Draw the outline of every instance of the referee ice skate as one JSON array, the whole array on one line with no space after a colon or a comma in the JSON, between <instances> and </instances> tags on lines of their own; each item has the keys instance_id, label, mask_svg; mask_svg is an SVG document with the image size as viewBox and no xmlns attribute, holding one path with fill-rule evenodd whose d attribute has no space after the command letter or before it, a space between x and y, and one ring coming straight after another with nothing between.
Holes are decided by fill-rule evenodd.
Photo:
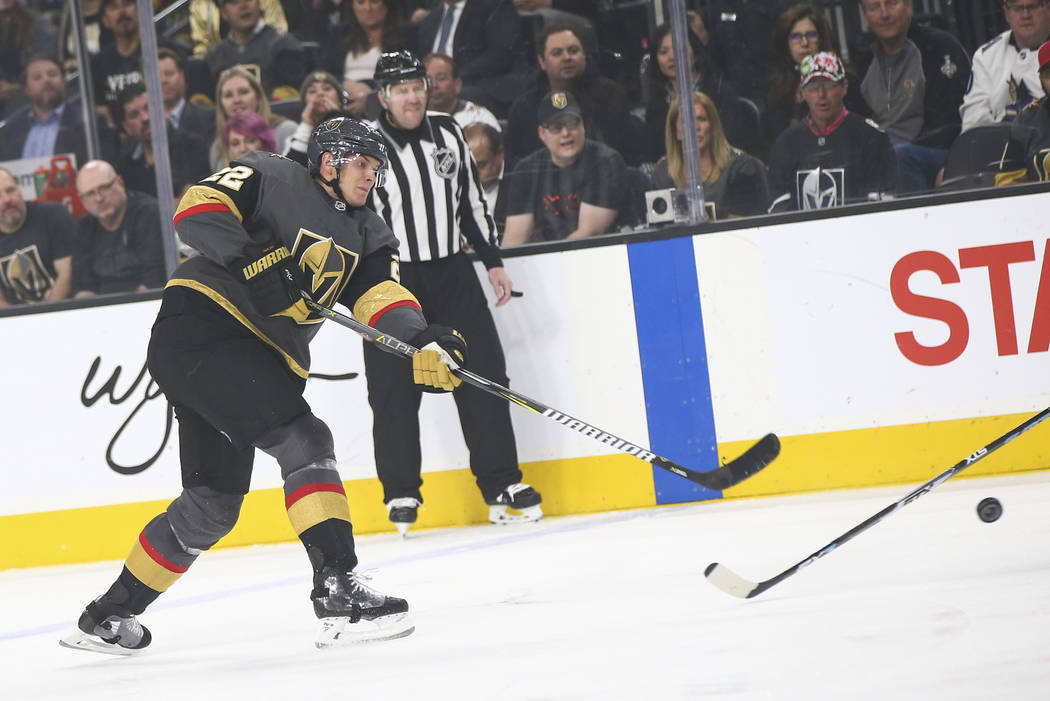
<instances>
[{"instance_id":1,"label":"referee ice skate","mask_svg":"<svg viewBox=\"0 0 1050 701\"><path fill-rule=\"evenodd\" d=\"M149 645L152 635L136 618L204 552L232 530L249 487L256 447L274 457L282 470L287 516L306 549L313 571L311 601L322 624L317 646L406 636L413 631L406 601L371 589L354 570L357 561L348 505L336 464L332 434L302 398L310 363L309 344L323 321L304 304L304 290L315 302L331 308L338 301L385 332L409 339L424 351L417 356L421 379L447 391L453 388L442 351L465 359L465 346L450 328L427 325L417 300L397 280L397 242L385 223L363 206L386 161L385 145L373 130L353 119L330 119L315 128L308 146L308 169L279 156L253 151L191 188L182 199L174 220L181 239L201 253L180 264L167 284L148 348L147 366L178 416L183 492L140 532L119 576L107 592L88 604L78 623L78 631L61 642L68 647L125 655Z\"/></svg>"},{"instance_id":2,"label":"referee ice skate","mask_svg":"<svg viewBox=\"0 0 1050 701\"><path fill-rule=\"evenodd\" d=\"M450 115L426 111L430 86L424 65L408 51L382 53L378 60L374 76L383 110L376 125L385 140L390 161L389 178L371 194L369 204L392 229L400 244L402 284L417 297L433 320L460 330L472 348L469 369L498 383L508 385L503 349L474 267L462 247L465 238L483 262L500 306L511 298L511 282L503 268L494 223L470 151L459 126ZM374 413L374 437L376 464L390 518L404 534L416 518L422 499L421 459L418 412L422 395L406 372L403 363L366 343L364 356L370 405ZM495 522L541 518L540 494L521 481L508 403L465 384L453 392L475 480Z\"/></svg>"}]
</instances>

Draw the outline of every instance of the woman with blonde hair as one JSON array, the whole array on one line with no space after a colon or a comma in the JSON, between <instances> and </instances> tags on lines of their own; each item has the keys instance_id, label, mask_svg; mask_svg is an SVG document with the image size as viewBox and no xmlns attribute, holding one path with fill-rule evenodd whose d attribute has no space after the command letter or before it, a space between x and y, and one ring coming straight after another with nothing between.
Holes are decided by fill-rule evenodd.
<instances>
[{"instance_id":1,"label":"woman with blonde hair","mask_svg":"<svg viewBox=\"0 0 1050 701\"><path fill-rule=\"evenodd\" d=\"M700 156L700 167L708 216L714 220L766 213L769 201L769 191L765 166L760 160L732 146L726 138L719 113L712 100L704 92L693 92L696 120L696 127ZM656 164L652 178L654 188L686 188L687 166L683 152L684 126L681 118L678 98L671 103L665 124L665 138L667 155Z\"/></svg>"},{"instance_id":2,"label":"woman with blonde hair","mask_svg":"<svg viewBox=\"0 0 1050 701\"><path fill-rule=\"evenodd\" d=\"M209 157L211 166L217 170L227 165L229 156L222 138L227 120L237 113L251 111L259 114L273 131L278 154L286 151L289 140L296 130L296 123L272 112L260 82L254 73L247 67L240 65L234 65L221 72L217 81L216 94L216 138L212 145Z\"/></svg>"}]
</instances>

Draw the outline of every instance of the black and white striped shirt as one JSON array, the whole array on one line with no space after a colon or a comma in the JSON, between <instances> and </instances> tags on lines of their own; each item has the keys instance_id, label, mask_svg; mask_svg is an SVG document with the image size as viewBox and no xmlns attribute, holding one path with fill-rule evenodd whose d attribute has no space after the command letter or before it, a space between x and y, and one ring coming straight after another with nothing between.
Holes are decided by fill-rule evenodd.
<instances>
[{"instance_id":1,"label":"black and white striped shirt","mask_svg":"<svg viewBox=\"0 0 1050 701\"><path fill-rule=\"evenodd\" d=\"M383 136L387 146L389 162L384 187L372 189L368 205L382 217L400 242L400 258L402 262L420 262L446 258L459 252L464 237L488 268L503 266L490 204L486 201L475 164L461 129L450 115L428 111L426 119L416 130L402 130L394 127L382 116L374 125Z\"/></svg>"}]
</instances>

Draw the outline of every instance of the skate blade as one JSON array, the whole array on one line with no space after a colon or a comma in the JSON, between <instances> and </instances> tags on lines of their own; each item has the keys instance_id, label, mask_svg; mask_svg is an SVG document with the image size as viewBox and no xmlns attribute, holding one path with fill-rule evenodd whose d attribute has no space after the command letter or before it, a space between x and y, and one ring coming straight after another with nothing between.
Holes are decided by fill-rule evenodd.
<instances>
[{"instance_id":1,"label":"skate blade","mask_svg":"<svg viewBox=\"0 0 1050 701\"><path fill-rule=\"evenodd\" d=\"M370 621L362 619L356 623L350 623L348 617L333 617L321 619L321 629L314 645L320 649L396 639L410 635L416 628L406 612L386 616Z\"/></svg>"},{"instance_id":2,"label":"skate blade","mask_svg":"<svg viewBox=\"0 0 1050 701\"><path fill-rule=\"evenodd\" d=\"M114 643L109 643L77 630L58 641L61 646L73 649L119 656L132 656L146 648L136 649L126 648Z\"/></svg>"},{"instance_id":3,"label":"skate blade","mask_svg":"<svg viewBox=\"0 0 1050 701\"><path fill-rule=\"evenodd\" d=\"M399 533L402 538L407 538L409 529L411 525L410 523L396 522L395 521L395 525Z\"/></svg>"},{"instance_id":4,"label":"skate blade","mask_svg":"<svg viewBox=\"0 0 1050 701\"><path fill-rule=\"evenodd\" d=\"M505 505L490 506L489 521L495 524L505 524L519 522L539 521L543 516L542 509L540 505L525 508L519 511L511 508Z\"/></svg>"}]
</instances>

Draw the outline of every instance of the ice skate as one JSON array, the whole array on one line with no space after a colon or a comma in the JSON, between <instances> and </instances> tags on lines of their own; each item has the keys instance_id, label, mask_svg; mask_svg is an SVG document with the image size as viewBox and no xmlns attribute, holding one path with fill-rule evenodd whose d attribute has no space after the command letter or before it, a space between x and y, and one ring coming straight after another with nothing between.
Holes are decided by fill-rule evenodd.
<instances>
[{"instance_id":1,"label":"ice skate","mask_svg":"<svg viewBox=\"0 0 1050 701\"><path fill-rule=\"evenodd\" d=\"M384 595L364 583L367 576L354 572L342 572L334 568L328 567L315 575L315 588L311 595L315 612L321 622L321 628L315 644L320 649L336 646L393 639L407 636L414 631L414 626L408 616L408 604L404 599Z\"/></svg>"},{"instance_id":2,"label":"ice skate","mask_svg":"<svg viewBox=\"0 0 1050 701\"><path fill-rule=\"evenodd\" d=\"M501 524L517 522L540 520L544 514L540 505L542 501L541 495L529 485L521 483L515 483L508 486L493 500L487 501L489 508L489 519L492 523Z\"/></svg>"},{"instance_id":3,"label":"ice skate","mask_svg":"<svg viewBox=\"0 0 1050 701\"><path fill-rule=\"evenodd\" d=\"M406 537L410 526L417 521L417 510L421 505L420 501L412 497L403 497L390 500L387 505L389 519L397 528L402 537Z\"/></svg>"},{"instance_id":4,"label":"ice skate","mask_svg":"<svg viewBox=\"0 0 1050 701\"><path fill-rule=\"evenodd\" d=\"M61 639L58 644L69 648L123 656L128 656L139 652L150 644L152 637L150 631L139 623L136 617L119 606L106 602L105 597L100 597L88 604L77 623L78 630Z\"/></svg>"}]
</instances>

